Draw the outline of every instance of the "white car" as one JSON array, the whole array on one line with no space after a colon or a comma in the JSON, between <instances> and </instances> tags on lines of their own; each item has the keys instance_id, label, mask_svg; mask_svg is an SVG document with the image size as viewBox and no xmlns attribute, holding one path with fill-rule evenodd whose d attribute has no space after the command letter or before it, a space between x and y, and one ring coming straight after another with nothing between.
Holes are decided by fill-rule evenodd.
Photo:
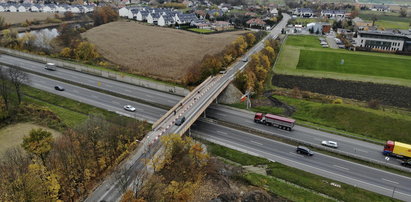
<instances>
[{"instance_id":1,"label":"white car","mask_svg":"<svg viewBox=\"0 0 411 202\"><path fill-rule=\"evenodd\" d=\"M128 111L135 112L136 110L136 108L130 105L126 105L125 104L124 109Z\"/></svg>"},{"instance_id":2,"label":"white car","mask_svg":"<svg viewBox=\"0 0 411 202\"><path fill-rule=\"evenodd\" d=\"M333 141L322 141L321 145L322 143L322 145L334 148L338 148L338 146L337 142Z\"/></svg>"}]
</instances>

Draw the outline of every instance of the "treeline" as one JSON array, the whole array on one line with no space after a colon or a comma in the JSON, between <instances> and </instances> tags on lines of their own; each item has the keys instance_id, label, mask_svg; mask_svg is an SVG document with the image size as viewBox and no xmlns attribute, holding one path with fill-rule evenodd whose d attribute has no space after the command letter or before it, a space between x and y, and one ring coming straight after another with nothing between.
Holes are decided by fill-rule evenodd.
<instances>
[{"instance_id":1,"label":"treeline","mask_svg":"<svg viewBox=\"0 0 411 202\"><path fill-rule=\"evenodd\" d=\"M161 141L165 149L161 157L156 157L149 163L154 169L154 173L143 185L137 192L129 191L126 192L121 201L126 202L162 201L191 201L194 196L194 192L201 186L205 179L205 177L211 173L217 173L216 169L211 166L209 157L207 153L204 149L201 143L195 142L191 137L186 137L183 139L178 135L173 134L161 138Z\"/></svg>"},{"instance_id":2,"label":"treeline","mask_svg":"<svg viewBox=\"0 0 411 202\"><path fill-rule=\"evenodd\" d=\"M185 4L181 3L173 2L167 2L169 3L164 3L159 5L158 7L168 8L183 9L187 8Z\"/></svg>"},{"instance_id":3,"label":"treeline","mask_svg":"<svg viewBox=\"0 0 411 202\"><path fill-rule=\"evenodd\" d=\"M246 51L263 38L266 34L266 32L261 31L254 33L249 33L239 37L233 42L225 47L222 51L216 54L212 55L205 55L199 64L192 66L186 75L184 79L184 84L190 86L197 85L203 81L208 77L216 74L227 67L235 60L239 57L243 55Z\"/></svg>"},{"instance_id":4,"label":"treeline","mask_svg":"<svg viewBox=\"0 0 411 202\"><path fill-rule=\"evenodd\" d=\"M93 186L96 180L101 178L105 173L127 156L128 152L134 150L137 144L135 140L142 139L149 129L149 127L147 123L125 118L117 118L114 120L107 120L103 117L99 115L91 115L88 120L76 128L65 131L61 137L53 138L49 131L39 130L32 130L28 136L24 138L22 146L25 150L17 149L9 150L0 163L0 201L75 201L88 192Z\"/></svg>"},{"instance_id":5,"label":"treeline","mask_svg":"<svg viewBox=\"0 0 411 202\"><path fill-rule=\"evenodd\" d=\"M265 42L265 46L262 50L257 53L253 54L250 58L245 70L237 74L236 78L234 81L235 85L243 92L249 91L258 94L262 93L264 89L264 84L267 78L267 76L274 63L277 56L277 53L279 49L279 41L272 39L270 39Z\"/></svg>"}]
</instances>

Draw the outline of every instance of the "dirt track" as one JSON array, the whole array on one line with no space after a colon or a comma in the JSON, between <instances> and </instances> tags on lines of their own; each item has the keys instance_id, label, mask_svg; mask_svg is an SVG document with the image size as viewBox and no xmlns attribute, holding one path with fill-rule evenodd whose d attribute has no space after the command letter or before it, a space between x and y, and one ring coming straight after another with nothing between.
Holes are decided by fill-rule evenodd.
<instances>
[{"instance_id":1,"label":"dirt track","mask_svg":"<svg viewBox=\"0 0 411 202\"><path fill-rule=\"evenodd\" d=\"M130 72L163 80L179 82L186 72L188 68L202 59L204 55L216 53L223 49L225 45L230 43L241 34L246 32L229 32L220 34L206 35L202 35L185 31L142 24L133 21L131 22L120 21L103 25L92 29L83 34L89 41L96 45L97 49L105 58L114 63L126 68Z\"/></svg>"}]
</instances>

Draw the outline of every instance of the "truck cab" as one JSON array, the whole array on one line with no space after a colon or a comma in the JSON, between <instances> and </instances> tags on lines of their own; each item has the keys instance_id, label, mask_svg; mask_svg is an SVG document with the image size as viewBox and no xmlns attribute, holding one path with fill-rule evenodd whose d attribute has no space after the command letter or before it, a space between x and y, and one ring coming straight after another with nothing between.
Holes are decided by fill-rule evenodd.
<instances>
[{"instance_id":1,"label":"truck cab","mask_svg":"<svg viewBox=\"0 0 411 202\"><path fill-rule=\"evenodd\" d=\"M254 122L259 123L263 123L265 118L263 113L256 113L254 118Z\"/></svg>"}]
</instances>

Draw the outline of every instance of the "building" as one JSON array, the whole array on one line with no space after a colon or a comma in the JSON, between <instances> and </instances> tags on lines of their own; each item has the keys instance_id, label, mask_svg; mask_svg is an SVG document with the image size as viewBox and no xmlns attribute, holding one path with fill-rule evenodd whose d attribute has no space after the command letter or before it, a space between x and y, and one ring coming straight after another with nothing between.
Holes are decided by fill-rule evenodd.
<instances>
[{"instance_id":1,"label":"building","mask_svg":"<svg viewBox=\"0 0 411 202\"><path fill-rule=\"evenodd\" d=\"M388 12L390 11L390 7L385 5L374 5L371 10L374 11Z\"/></svg>"},{"instance_id":2,"label":"building","mask_svg":"<svg viewBox=\"0 0 411 202\"><path fill-rule=\"evenodd\" d=\"M355 40L356 47L359 47L379 50L386 51L400 51L411 52L411 30L400 30L380 31L374 30L372 31L358 31L357 36L354 40Z\"/></svg>"},{"instance_id":3,"label":"building","mask_svg":"<svg viewBox=\"0 0 411 202\"><path fill-rule=\"evenodd\" d=\"M293 13L293 15L295 15L299 17L308 18L314 17L314 13L311 8L296 8Z\"/></svg>"},{"instance_id":4,"label":"building","mask_svg":"<svg viewBox=\"0 0 411 202\"><path fill-rule=\"evenodd\" d=\"M324 17L326 17L330 19L342 19L346 17L345 12L346 11L340 10L322 10L321 12L321 16Z\"/></svg>"}]
</instances>

